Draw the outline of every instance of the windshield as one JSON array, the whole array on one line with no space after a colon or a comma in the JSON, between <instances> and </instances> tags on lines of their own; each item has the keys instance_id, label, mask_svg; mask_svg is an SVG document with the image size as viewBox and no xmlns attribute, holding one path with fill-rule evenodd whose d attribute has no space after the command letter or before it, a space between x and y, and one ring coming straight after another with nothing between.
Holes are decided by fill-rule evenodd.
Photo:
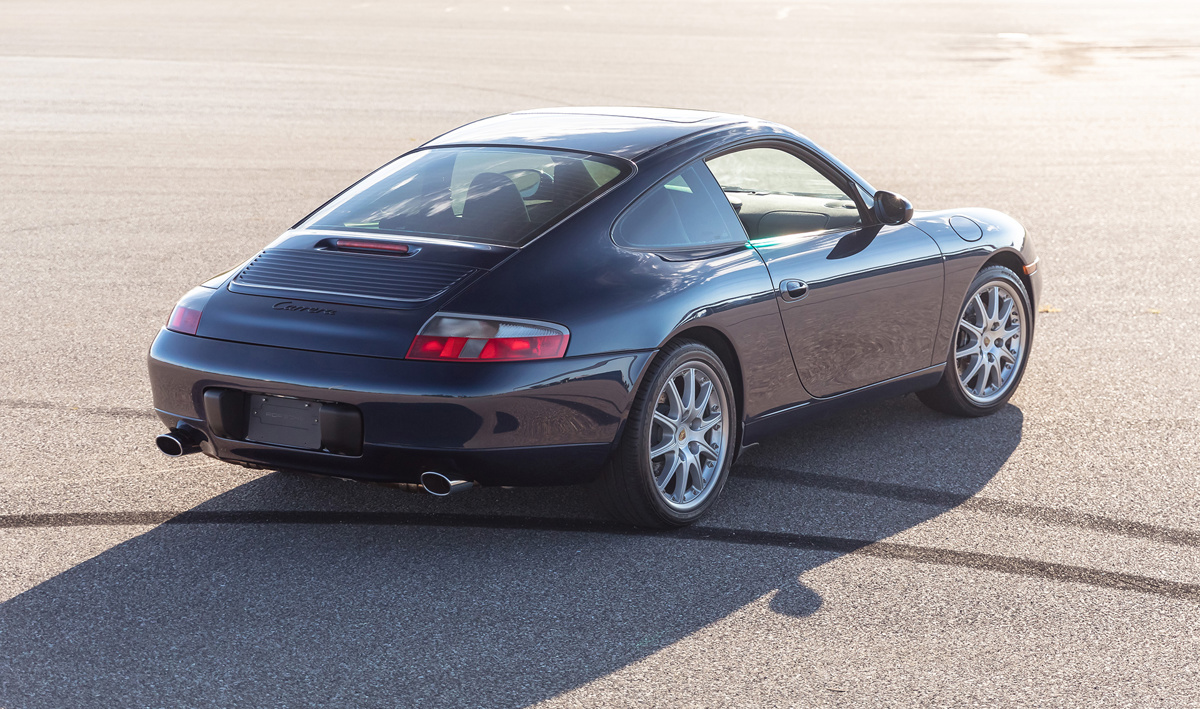
<instances>
[{"instance_id":1,"label":"windshield","mask_svg":"<svg viewBox=\"0 0 1200 709\"><path fill-rule=\"evenodd\" d=\"M537 149L475 147L429 149L410 154L388 164L314 214L302 225L307 228L325 228L394 234L420 234L507 245L519 245L583 205L629 172L629 164L615 158Z\"/></svg>"}]
</instances>

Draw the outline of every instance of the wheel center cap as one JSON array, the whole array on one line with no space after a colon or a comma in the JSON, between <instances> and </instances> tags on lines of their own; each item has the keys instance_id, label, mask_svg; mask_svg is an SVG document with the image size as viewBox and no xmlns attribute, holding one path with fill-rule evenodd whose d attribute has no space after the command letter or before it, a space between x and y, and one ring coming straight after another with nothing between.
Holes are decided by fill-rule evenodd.
<instances>
[{"instance_id":1,"label":"wheel center cap","mask_svg":"<svg viewBox=\"0 0 1200 709\"><path fill-rule=\"evenodd\" d=\"M687 436L687 432L682 430L679 433L678 437L680 441L682 441L686 440Z\"/></svg>"}]
</instances>

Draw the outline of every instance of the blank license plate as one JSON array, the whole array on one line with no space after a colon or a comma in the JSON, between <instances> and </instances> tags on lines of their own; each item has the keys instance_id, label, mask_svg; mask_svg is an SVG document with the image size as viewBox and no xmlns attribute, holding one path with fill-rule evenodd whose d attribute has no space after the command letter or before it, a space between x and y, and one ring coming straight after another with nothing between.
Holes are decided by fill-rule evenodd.
<instances>
[{"instance_id":1,"label":"blank license plate","mask_svg":"<svg viewBox=\"0 0 1200 709\"><path fill-rule=\"evenodd\" d=\"M250 395L250 412L246 440L263 443L313 450L321 449L321 435L319 419L320 404L312 401L264 395Z\"/></svg>"}]
</instances>

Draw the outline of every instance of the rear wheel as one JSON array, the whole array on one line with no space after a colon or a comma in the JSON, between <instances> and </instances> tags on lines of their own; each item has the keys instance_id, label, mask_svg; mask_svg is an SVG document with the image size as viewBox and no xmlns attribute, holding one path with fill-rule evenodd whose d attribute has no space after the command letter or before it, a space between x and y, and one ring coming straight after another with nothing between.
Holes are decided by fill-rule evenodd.
<instances>
[{"instance_id":1,"label":"rear wheel","mask_svg":"<svg viewBox=\"0 0 1200 709\"><path fill-rule=\"evenodd\" d=\"M721 361L710 348L693 341L684 340L669 344L658 355L636 396L618 449L599 482L601 496L613 516L635 525L651 527L677 527L689 524L702 516L720 494L732 463L737 415L730 380Z\"/></svg>"},{"instance_id":2,"label":"rear wheel","mask_svg":"<svg viewBox=\"0 0 1200 709\"><path fill-rule=\"evenodd\" d=\"M1024 372L1032 335L1032 320L1029 298L1024 285L1014 272L1002 266L989 266L977 275L960 310L943 378L937 386L918 393L919 398L930 407L948 414L972 417L990 415L1005 405L1014 392Z\"/></svg>"}]
</instances>

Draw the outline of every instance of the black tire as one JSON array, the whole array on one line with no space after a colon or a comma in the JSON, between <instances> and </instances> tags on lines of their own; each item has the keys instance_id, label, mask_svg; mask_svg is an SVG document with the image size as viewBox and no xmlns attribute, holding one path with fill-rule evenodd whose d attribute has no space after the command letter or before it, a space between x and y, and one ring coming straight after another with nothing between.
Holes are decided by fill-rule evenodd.
<instances>
[{"instance_id":1,"label":"black tire","mask_svg":"<svg viewBox=\"0 0 1200 709\"><path fill-rule=\"evenodd\" d=\"M973 281L961 306L954 327L942 380L934 387L916 393L921 401L931 408L944 413L966 417L979 417L993 414L1007 403L1019 384L1028 361L1034 326L1034 316L1027 290L1019 277L1011 270L1003 266L995 265L983 268ZM956 353L983 343L993 344L991 350L980 346L977 357L982 358L993 357L986 352L1011 353L1011 348L997 349L1003 346L995 338L987 339L987 335L995 333L988 326L987 312L991 307L990 298L978 302L983 304L984 330L981 337L977 337L963 326L964 319L972 319L980 310L979 304L972 305L978 293L981 298L994 287L1000 287L998 302L1006 296L1013 301L1013 309L1023 327L1018 338L1016 362L1009 365L1008 376L1002 379L1001 367L996 367L998 383L994 389L988 389L979 377L991 377L985 372L967 380L976 383L974 387L963 381L964 369L969 370L974 359L967 357L961 368ZM987 366L994 362L1004 362L1001 355L989 360ZM970 341L974 336L978 340L973 346ZM1003 342L1011 345L1011 338Z\"/></svg>"},{"instance_id":2,"label":"black tire","mask_svg":"<svg viewBox=\"0 0 1200 709\"><path fill-rule=\"evenodd\" d=\"M668 528L685 526L700 518L717 499L728 477L738 442L736 401L730 379L720 358L708 347L692 340L678 340L670 343L661 350L651 365L635 398L617 450L597 482L600 500L610 515L622 521L641 527ZM701 406L690 430L677 429L681 440L692 436L691 442L676 442L676 433L667 436L663 420L654 418L654 412L674 409L666 389L670 382L679 398L679 381L686 383L689 371L693 373L693 392L710 383L710 399ZM721 456L717 460L705 452L695 454L682 450L686 445L697 451L699 438ZM664 454L658 462L651 460L651 451L665 446L678 447L680 451ZM672 462L684 466L686 473L672 465L673 475L665 468ZM662 492L656 481L656 475L667 483ZM697 491L691 502L685 499L694 487ZM693 486L691 481L702 477L702 485ZM695 461L694 469L690 462L678 463L675 459ZM706 421L713 427L702 433Z\"/></svg>"}]
</instances>

